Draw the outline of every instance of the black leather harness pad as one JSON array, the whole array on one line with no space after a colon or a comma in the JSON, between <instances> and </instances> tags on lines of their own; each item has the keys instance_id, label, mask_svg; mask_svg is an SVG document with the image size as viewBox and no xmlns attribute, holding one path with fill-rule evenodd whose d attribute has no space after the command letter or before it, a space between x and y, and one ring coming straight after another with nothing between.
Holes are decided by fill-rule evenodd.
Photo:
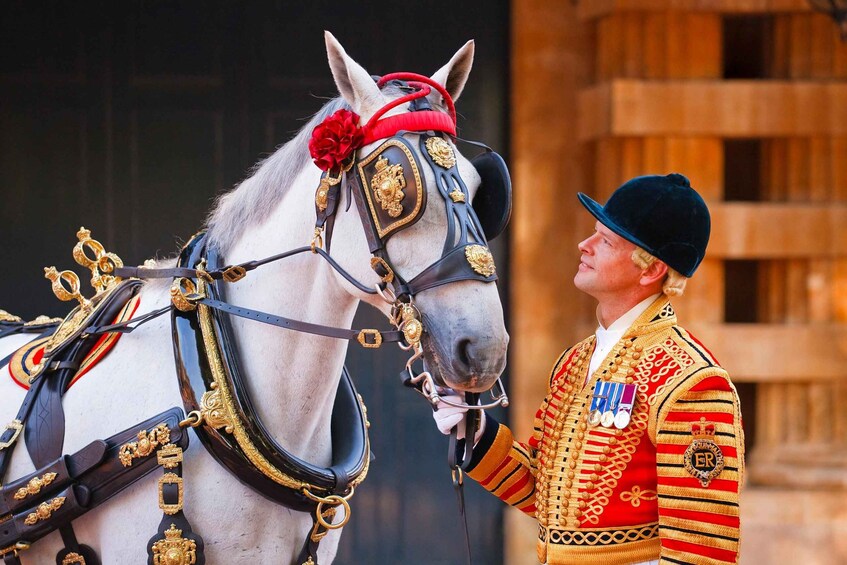
<instances>
[{"instance_id":1,"label":"black leather harness pad","mask_svg":"<svg viewBox=\"0 0 847 565\"><path fill-rule=\"evenodd\" d=\"M481 184L473 200L472 204L485 235L486 239L491 240L498 236L506 227L510 219L512 208L512 186L508 168L502 157L494 151L486 151L475 158L471 161L481 178Z\"/></svg>"}]
</instances>

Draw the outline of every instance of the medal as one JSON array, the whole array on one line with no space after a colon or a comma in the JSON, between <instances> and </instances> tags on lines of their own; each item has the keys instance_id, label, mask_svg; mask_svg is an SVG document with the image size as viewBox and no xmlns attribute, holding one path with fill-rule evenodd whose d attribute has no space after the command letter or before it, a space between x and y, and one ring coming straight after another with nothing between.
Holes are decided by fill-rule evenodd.
<instances>
[{"instance_id":1,"label":"medal","mask_svg":"<svg viewBox=\"0 0 847 565\"><path fill-rule=\"evenodd\" d=\"M590 412L588 418L588 424L593 427L595 427L601 423L601 415L598 409Z\"/></svg>"},{"instance_id":2,"label":"medal","mask_svg":"<svg viewBox=\"0 0 847 565\"><path fill-rule=\"evenodd\" d=\"M606 384L609 384L598 380L595 384L588 416L588 424L593 427L594 427L600 424L603 410L608 396Z\"/></svg>"},{"instance_id":3,"label":"medal","mask_svg":"<svg viewBox=\"0 0 847 565\"><path fill-rule=\"evenodd\" d=\"M615 415L613 423L615 428L620 429L626 428L630 422L632 411L635 399L636 385L634 384L625 384L616 415Z\"/></svg>"},{"instance_id":4,"label":"medal","mask_svg":"<svg viewBox=\"0 0 847 565\"><path fill-rule=\"evenodd\" d=\"M608 399L604 410L601 416L601 424L603 427L610 428L613 426L616 412L623 390L623 383L610 382L608 383L607 395Z\"/></svg>"}]
</instances>

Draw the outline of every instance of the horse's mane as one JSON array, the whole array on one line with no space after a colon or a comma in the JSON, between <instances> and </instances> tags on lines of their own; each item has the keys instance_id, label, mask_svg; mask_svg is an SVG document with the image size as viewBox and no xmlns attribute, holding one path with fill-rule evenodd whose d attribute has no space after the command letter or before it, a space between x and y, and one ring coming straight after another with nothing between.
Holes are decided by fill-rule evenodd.
<instances>
[{"instance_id":1,"label":"horse's mane","mask_svg":"<svg viewBox=\"0 0 847 565\"><path fill-rule=\"evenodd\" d=\"M308 142L313 129L328 116L342 108L350 108L343 98L339 97L330 100L301 128L295 136L276 150L273 154L256 164L251 170L251 175L232 190L220 196L209 215L207 225L209 241L215 245L224 253L234 244L244 227L255 225L263 221L276 206L292 184L296 177L311 160L308 149Z\"/></svg>"}]
</instances>

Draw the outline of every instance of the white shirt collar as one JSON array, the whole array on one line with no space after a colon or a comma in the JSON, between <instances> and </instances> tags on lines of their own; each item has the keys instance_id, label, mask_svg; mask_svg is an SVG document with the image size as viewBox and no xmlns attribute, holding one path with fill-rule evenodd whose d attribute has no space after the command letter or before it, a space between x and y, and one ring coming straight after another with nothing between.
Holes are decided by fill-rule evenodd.
<instances>
[{"instance_id":1,"label":"white shirt collar","mask_svg":"<svg viewBox=\"0 0 847 565\"><path fill-rule=\"evenodd\" d=\"M589 375L593 374L603 360L612 348L623 336L626 331L635 321L661 294L657 293L647 298L640 302L616 320L605 329L600 323L595 331L596 339L595 348L589 364Z\"/></svg>"},{"instance_id":2,"label":"white shirt collar","mask_svg":"<svg viewBox=\"0 0 847 565\"><path fill-rule=\"evenodd\" d=\"M622 332L629 328L635 321L661 294L657 293L648 297L637 304L607 327L609 328L605 328L598 322L598 331L611 332Z\"/></svg>"}]
</instances>

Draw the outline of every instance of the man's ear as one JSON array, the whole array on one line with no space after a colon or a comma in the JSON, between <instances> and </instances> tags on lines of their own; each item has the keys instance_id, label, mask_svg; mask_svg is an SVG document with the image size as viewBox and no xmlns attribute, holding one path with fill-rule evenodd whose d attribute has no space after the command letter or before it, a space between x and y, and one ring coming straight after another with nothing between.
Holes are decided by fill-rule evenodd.
<instances>
[{"instance_id":1,"label":"man's ear","mask_svg":"<svg viewBox=\"0 0 847 565\"><path fill-rule=\"evenodd\" d=\"M639 283L643 286L650 286L656 283L661 283L664 279L668 272L668 268L667 264L660 260L656 259L645 269L643 271Z\"/></svg>"}]
</instances>

